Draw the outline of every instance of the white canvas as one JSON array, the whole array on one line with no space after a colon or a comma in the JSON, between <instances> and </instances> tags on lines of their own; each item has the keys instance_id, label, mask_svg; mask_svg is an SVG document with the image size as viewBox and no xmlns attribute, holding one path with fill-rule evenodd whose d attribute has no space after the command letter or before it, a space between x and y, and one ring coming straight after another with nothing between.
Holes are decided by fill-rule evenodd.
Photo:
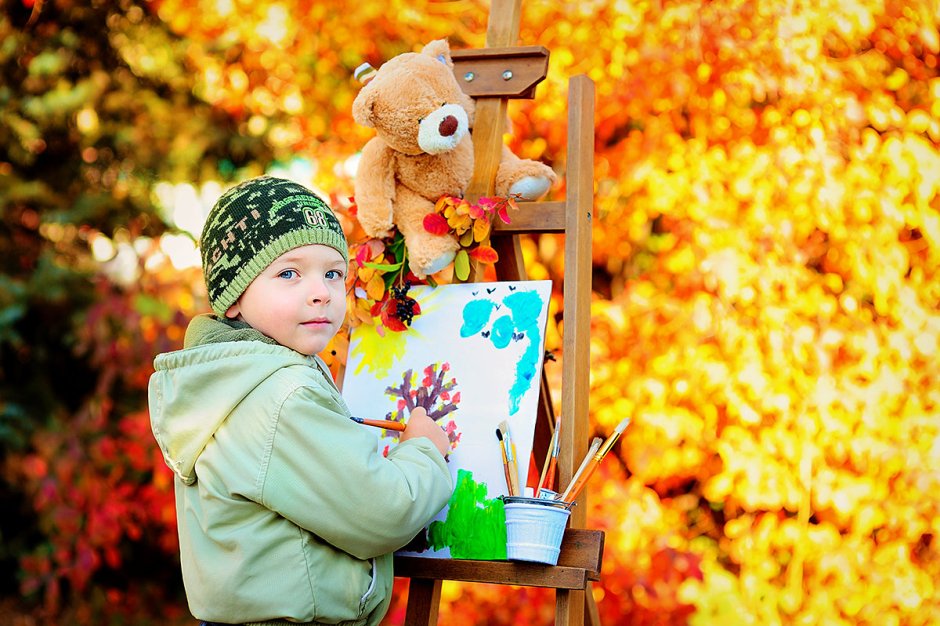
<instances>
[{"instance_id":1,"label":"white canvas","mask_svg":"<svg viewBox=\"0 0 940 626\"><path fill-rule=\"evenodd\" d=\"M518 483L524 486L532 447L539 396L545 332L551 288L551 281L518 281L413 287L408 295L418 300L421 310L407 331L378 334L373 326L363 325L353 328L343 386L343 395L354 416L377 419L403 419L408 415L400 392L406 371L412 370L413 387L432 388L440 381L443 390L427 413L450 411L437 421L451 434L452 448L448 456L452 475L464 488L434 520L448 526L452 545L420 552L422 556L469 558L501 558L498 547L491 551L486 544L498 544L503 503L492 500L508 492L496 426L507 421L518 459ZM397 443L398 432L381 430L380 450ZM495 527L481 523L480 515L489 515ZM459 506L463 513L448 516L450 506ZM471 486L476 503L468 501Z\"/></svg>"}]
</instances>

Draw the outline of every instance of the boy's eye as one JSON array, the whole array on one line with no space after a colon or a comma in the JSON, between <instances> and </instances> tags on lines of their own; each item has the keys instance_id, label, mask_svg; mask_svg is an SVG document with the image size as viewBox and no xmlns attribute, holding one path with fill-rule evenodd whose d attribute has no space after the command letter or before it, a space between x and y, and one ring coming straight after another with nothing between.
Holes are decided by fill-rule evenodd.
<instances>
[{"instance_id":1,"label":"boy's eye","mask_svg":"<svg viewBox=\"0 0 940 626\"><path fill-rule=\"evenodd\" d=\"M326 273L326 279L340 279L343 277L343 273L338 270L328 270Z\"/></svg>"},{"instance_id":2,"label":"boy's eye","mask_svg":"<svg viewBox=\"0 0 940 626\"><path fill-rule=\"evenodd\" d=\"M290 269L280 272L278 275L279 278L290 279L294 278L297 274L296 270Z\"/></svg>"}]
</instances>

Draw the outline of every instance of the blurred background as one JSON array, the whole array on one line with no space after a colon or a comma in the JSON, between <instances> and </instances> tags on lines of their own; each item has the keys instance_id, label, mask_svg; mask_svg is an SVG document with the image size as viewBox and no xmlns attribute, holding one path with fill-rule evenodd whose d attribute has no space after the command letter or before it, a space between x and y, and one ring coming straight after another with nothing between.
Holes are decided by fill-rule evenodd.
<instances>
[{"instance_id":1,"label":"blurred background","mask_svg":"<svg viewBox=\"0 0 940 626\"><path fill-rule=\"evenodd\" d=\"M564 172L567 78L585 73L596 82L591 404L591 428L603 436L627 414L635 420L590 484L588 525L607 531L603 577L593 591L604 624L840 624L917 625L940 624L940 339L940 7L935 0L577 0L523 0L520 44L550 49L549 74L531 101L511 103L511 148ZM145 391L155 353L178 348L190 316L208 310L195 245L208 209L225 187L265 171L293 178L329 197L355 242L356 224L349 212L357 153L371 135L351 119L355 70L446 37L453 49L483 47L489 3L481 0L253 0L0 0L0 579L0 624L190 624L180 581L171 478L150 434ZM554 615L551 591L445 583L441 624L548 624ZM524 242L533 278L553 278L561 300L560 239L544 235ZM405 589L401 582L386 624L402 623ZM558 394L561 356L545 366ZM560 348L557 327L548 335L551 350ZM564 197L563 179L551 196Z\"/></svg>"}]
</instances>

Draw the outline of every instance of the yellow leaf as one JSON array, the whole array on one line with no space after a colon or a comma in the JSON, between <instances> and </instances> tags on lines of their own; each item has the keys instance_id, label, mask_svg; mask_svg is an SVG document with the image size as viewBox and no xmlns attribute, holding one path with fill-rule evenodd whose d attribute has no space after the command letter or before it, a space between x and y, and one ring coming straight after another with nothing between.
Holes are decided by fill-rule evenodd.
<instances>
[{"instance_id":1,"label":"yellow leaf","mask_svg":"<svg viewBox=\"0 0 940 626\"><path fill-rule=\"evenodd\" d=\"M490 231L490 224L488 220L483 219L479 219L474 222L473 229L473 240L477 242L485 241Z\"/></svg>"},{"instance_id":2,"label":"yellow leaf","mask_svg":"<svg viewBox=\"0 0 940 626\"><path fill-rule=\"evenodd\" d=\"M472 221L470 217L466 215L457 215L451 217L448 221L449 225L460 235L469 230L472 224Z\"/></svg>"}]
</instances>

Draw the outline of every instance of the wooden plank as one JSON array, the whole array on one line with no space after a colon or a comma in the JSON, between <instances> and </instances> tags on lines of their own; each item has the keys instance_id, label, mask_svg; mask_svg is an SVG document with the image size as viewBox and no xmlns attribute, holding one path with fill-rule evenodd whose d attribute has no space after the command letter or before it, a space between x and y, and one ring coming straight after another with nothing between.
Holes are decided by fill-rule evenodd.
<instances>
[{"instance_id":1,"label":"wooden plank","mask_svg":"<svg viewBox=\"0 0 940 626\"><path fill-rule=\"evenodd\" d=\"M521 19L521 0L491 0L487 27L486 48L496 48L513 46L518 43Z\"/></svg>"},{"instance_id":2,"label":"wooden plank","mask_svg":"<svg viewBox=\"0 0 940 626\"><path fill-rule=\"evenodd\" d=\"M547 59L550 53L548 49L543 46L508 46L504 47L470 48L451 51L452 57L458 57L453 61L463 63L475 60L488 60L508 58L510 59L536 57Z\"/></svg>"},{"instance_id":3,"label":"wooden plank","mask_svg":"<svg viewBox=\"0 0 940 626\"><path fill-rule=\"evenodd\" d=\"M494 195L495 179L501 159L505 121L507 114L507 103L505 99L491 98L482 98L477 100L475 120L472 132L474 152L474 171L465 196L471 202L475 202L481 197Z\"/></svg>"},{"instance_id":4,"label":"wooden plank","mask_svg":"<svg viewBox=\"0 0 940 626\"><path fill-rule=\"evenodd\" d=\"M585 593L585 622L593 626L601 626L601 622L599 612L596 601L592 592L591 585L589 584Z\"/></svg>"},{"instance_id":5,"label":"wooden plank","mask_svg":"<svg viewBox=\"0 0 940 626\"><path fill-rule=\"evenodd\" d=\"M564 316L561 410L566 425L561 434L561 451L558 461L561 484L567 486L574 471L587 451L589 432L588 418L590 381L590 339L592 262L591 247L591 228L593 205L593 171L594 139L593 118L594 86L592 81L583 74L569 80L568 159L566 170L566 197L568 206L565 245ZM586 521L586 489L579 498L579 506L573 508L570 523L572 527L583 527Z\"/></svg>"},{"instance_id":6,"label":"wooden plank","mask_svg":"<svg viewBox=\"0 0 940 626\"><path fill-rule=\"evenodd\" d=\"M412 580L423 578L454 580L478 583L501 584L566 589L581 589L589 582L585 569L556 566L552 567L533 563L492 561L434 559L414 557L397 557L396 562L396 575L409 576Z\"/></svg>"},{"instance_id":7,"label":"wooden plank","mask_svg":"<svg viewBox=\"0 0 940 626\"><path fill-rule=\"evenodd\" d=\"M527 272L525 268L520 239L517 235L508 237L491 238L491 244L497 252L498 260L495 267L497 279L507 281L527 280Z\"/></svg>"},{"instance_id":8,"label":"wooden plank","mask_svg":"<svg viewBox=\"0 0 940 626\"><path fill-rule=\"evenodd\" d=\"M582 590L558 590L556 593L556 617L555 622L556 626L583 626L584 620L584 614L585 592Z\"/></svg>"},{"instance_id":9,"label":"wooden plank","mask_svg":"<svg viewBox=\"0 0 940 626\"><path fill-rule=\"evenodd\" d=\"M506 98L476 98L476 113L472 132L474 148L474 172L465 195L470 202L476 202L480 197L493 195L494 183L502 152L504 131L508 108ZM492 0L487 28L486 47L495 48L514 46L518 41L521 15L521 0Z\"/></svg>"},{"instance_id":10,"label":"wooden plank","mask_svg":"<svg viewBox=\"0 0 940 626\"><path fill-rule=\"evenodd\" d=\"M509 217L511 221L508 225L497 218L493 224L492 235L494 239L502 235L520 233L534 234L551 233L563 233L566 225L566 203L562 201L517 202L519 210L511 213Z\"/></svg>"},{"instance_id":11,"label":"wooden plank","mask_svg":"<svg viewBox=\"0 0 940 626\"><path fill-rule=\"evenodd\" d=\"M409 588L404 625L409 626L432 626L437 625L442 584L441 580L431 580L414 578L409 583Z\"/></svg>"},{"instance_id":12,"label":"wooden plank","mask_svg":"<svg viewBox=\"0 0 940 626\"><path fill-rule=\"evenodd\" d=\"M536 85L544 80L547 74L549 55L549 51L541 46L512 47L456 50L451 52L451 57L454 64L454 74L463 91L471 97L497 97L515 99L533 99Z\"/></svg>"},{"instance_id":13,"label":"wooden plank","mask_svg":"<svg viewBox=\"0 0 940 626\"><path fill-rule=\"evenodd\" d=\"M585 589L589 581L599 579L603 556L604 532L599 530L567 529L564 536L557 566L523 562L447 559L407 556L395 556L395 575L415 579L450 580L568 589Z\"/></svg>"}]
</instances>

